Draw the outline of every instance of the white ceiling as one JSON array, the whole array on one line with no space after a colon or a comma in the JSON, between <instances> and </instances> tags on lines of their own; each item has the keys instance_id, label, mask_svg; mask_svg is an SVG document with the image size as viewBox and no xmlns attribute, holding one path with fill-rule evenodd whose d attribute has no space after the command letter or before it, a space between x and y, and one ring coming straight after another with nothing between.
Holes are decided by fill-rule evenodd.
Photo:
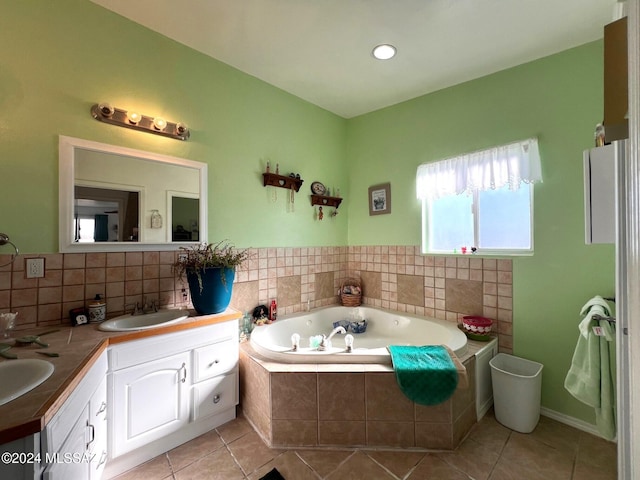
<instances>
[{"instance_id":1,"label":"white ceiling","mask_svg":"<svg viewBox=\"0 0 640 480\"><path fill-rule=\"evenodd\" d=\"M539 58L601 38L604 25L612 21L616 0L96 0L92 1L138 23L345 118L349 118ZM398 48L397 57L387 61L374 60L371 49L379 43L391 43Z\"/></svg>"}]
</instances>

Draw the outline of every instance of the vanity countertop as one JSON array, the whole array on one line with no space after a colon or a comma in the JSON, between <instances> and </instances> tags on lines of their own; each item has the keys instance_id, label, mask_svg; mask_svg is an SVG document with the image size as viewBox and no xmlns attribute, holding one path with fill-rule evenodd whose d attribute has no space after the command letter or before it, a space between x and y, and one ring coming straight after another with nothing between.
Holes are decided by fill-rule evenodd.
<instances>
[{"instance_id":1,"label":"vanity countertop","mask_svg":"<svg viewBox=\"0 0 640 480\"><path fill-rule=\"evenodd\" d=\"M0 406L0 445L38 432L42 431L101 354L111 345L223 322L240 318L243 314L230 308L220 314L190 317L178 323L152 329L127 332L105 332L98 330L97 324L92 324L74 327L60 326L59 331L45 335L41 340L49 344L47 350L35 344L28 346L14 346L10 351L22 359L34 358L50 361L55 367L53 374L43 383L29 392L12 401ZM32 335L58 328L58 325L14 332L14 336ZM58 353L60 357L46 357L35 352L41 350ZM0 361L12 361L1 358Z\"/></svg>"}]
</instances>

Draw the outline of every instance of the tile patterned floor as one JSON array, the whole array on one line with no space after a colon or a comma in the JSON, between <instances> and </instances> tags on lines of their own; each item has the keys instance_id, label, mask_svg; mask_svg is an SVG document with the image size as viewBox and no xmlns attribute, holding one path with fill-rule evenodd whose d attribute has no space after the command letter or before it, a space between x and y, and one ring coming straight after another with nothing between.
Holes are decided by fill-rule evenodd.
<instances>
[{"instance_id":1,"label":"tile patterned floor","mask_svg":"<svg viewBox=\"0 0 640 480\"><path fill-rule=\"evenodd\" d=\"M284 450L267 448L245 419L241 417L193 440L117 477L117 480L216 480L257 480L275 467L288 480L471 480L616 480L616 445L542 416L534 432L526 435L511 431L498 423L491 412L474 427L465 441L454 452L380 451L366 449L344 450L310 449Z\"/></svg>"}]
</instances>

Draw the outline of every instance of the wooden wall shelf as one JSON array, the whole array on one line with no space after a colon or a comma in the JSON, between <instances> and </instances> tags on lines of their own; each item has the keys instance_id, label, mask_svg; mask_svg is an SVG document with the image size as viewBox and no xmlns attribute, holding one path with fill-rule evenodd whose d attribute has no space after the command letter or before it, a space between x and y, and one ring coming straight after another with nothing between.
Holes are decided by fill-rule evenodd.
<instances>
[{"instance_id":1,"label":"wooden wall shelf","mask_svg":"<svg viewBox=\"0 0 640 480\"><path fill-rule=\"evenodd\" d=\"M316 205L323 206L335 207L337 209L341 203L343 199L340 197L336 197L321 195L311 195L311 205L314 206Z\"/></svg>"},{"instance_id":2,"label":"wooden wall shelf","mask_svg":"<svg viewBox=\"0 0 640 480\"><path fill-rule=\"evenodd\" d=\"M303 182L302 179L285 176L272 173L263 173L263 186L272 186L284 188L291 190L292 186L296 192L298 192Z\"/></svg>"}]
</instances>

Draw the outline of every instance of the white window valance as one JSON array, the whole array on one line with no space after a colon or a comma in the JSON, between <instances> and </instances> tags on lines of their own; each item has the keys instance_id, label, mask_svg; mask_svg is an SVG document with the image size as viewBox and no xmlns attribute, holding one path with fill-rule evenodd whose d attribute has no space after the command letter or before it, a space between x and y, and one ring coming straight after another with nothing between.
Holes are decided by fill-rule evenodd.
<instances>
[{"instance_id":1,"label":"white window valance","mask_svg":"<svg viewBox=\"0 0 640 480\"><path fill-rule=\"evenodd\" d=\"M527 183L542 182L540 159L537 138L529 139L466 154L435 162L421 164L417 170L417 195L419 199L435 199L446 196L479 191L500 189L508 184L510 190L517 190L522 182Z\"/></svg>"}]
</instances>

